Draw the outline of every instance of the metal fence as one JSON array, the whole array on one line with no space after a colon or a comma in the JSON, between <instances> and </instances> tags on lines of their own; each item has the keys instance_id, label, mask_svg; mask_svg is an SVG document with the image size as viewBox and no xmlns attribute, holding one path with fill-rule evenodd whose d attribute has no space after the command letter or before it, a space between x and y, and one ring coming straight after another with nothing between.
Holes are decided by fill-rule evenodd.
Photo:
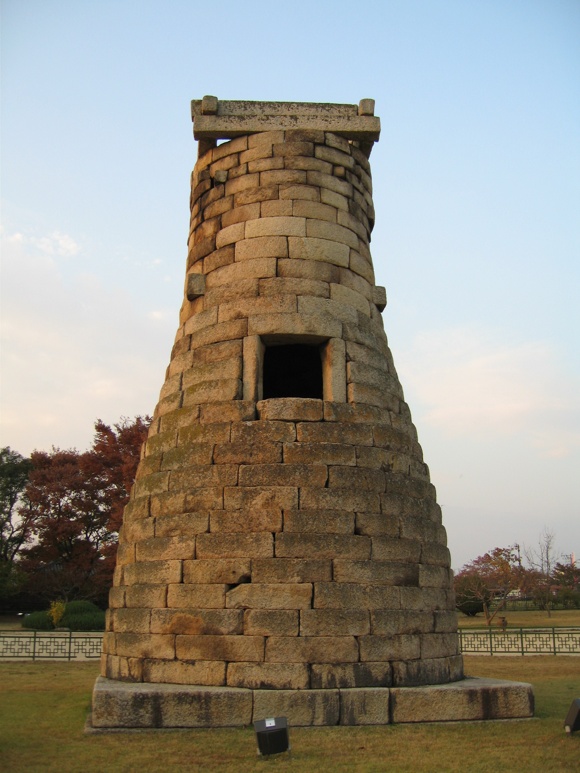
<instances>
[{"instance_id":1,"label":"metal fence","mask_svg":"<svg viewBox=\"0 0 580 773\"><path fill-rule=\"evenodd\" d=\"M67 631L60 632L22 631L0 631L0 659L29 660L59 659L68 660L89 660L98 659L101 654L103 634L99 632L88 632L84 633Z\"/></svg>"},{"instance_id":2,"label":"metal fence","mask_svg":"<svg viewBox=\"0 0 580 773\"><path fill-rule=\"evenodd\" d=\"M460 629L458 632L461 652L465 654L494 655L580 655L580 627L573 628L509 629L504 631L495 629L483 630ZM43 660L56 659L81 661L99 659L101 652L103 634L99 632L86 632L0 631L0 659L27 660Z\"/></svg>"},{"instance_id":3,"label":"metal fence","mask_svg":"<svg viewBox=\"0 0 580 773\"><path fill-rule=\"evenodd\" d=\"M559 655L580 655L580 628L540 628L536 629L526 628L499 630L490 628L489 630L475 630L459 629L460 650L464 654L495 655L538 655L542 654Z\"/></svg>"}]
</instances>

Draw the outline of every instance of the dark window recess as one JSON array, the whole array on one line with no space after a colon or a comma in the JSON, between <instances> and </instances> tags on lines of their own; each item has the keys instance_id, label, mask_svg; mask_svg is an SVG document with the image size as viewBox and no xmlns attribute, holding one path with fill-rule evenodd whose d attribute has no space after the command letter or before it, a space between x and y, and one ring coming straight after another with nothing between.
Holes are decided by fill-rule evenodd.
<instances>
[{"instance_id":1,"label":"dark window recess","mask_svg":"<svg viewBox=\"0 0 580 773\"><path fill-rule=\"evenodd\" d=\"M263 399L291 397L323 399L322 361L318 345L293 344L267 347L264 353L263 378Z\"/></svg>"}]
</instances>

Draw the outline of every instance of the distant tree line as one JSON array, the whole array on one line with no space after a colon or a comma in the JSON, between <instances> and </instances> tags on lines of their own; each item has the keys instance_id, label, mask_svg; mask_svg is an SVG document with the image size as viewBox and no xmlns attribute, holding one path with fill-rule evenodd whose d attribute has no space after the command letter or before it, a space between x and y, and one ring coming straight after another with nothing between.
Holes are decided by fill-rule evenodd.
<instances>
[{"instance_id":1,"label":"distant tree line","mask_svg":"<svg viewBox=\"0 0 580 773\"><path fill-rule=\"evenodd\" d=\"M536 548L524 549L523 554L518 544L505 548L497 547L464 565L454 578L457 608L466 615L473 616L482 612L488 625L506 608L508 602L531 601L538 609L547 611L548 616L554 607L571 608L580 608L580 570L571 556L564 560L554 550L554 533L545 529L540 537Z\"/></svg>"},{"instance_id":2,"label":"distant tree line","mask_svg":"<svg viewBox=\"0 0 580 773\"><path fill-rule=\"evenodd\" d=\"M50 452L35 451L27 458L7 447L0 449L0 610L24 610L48 606L50 601L89 600L106 607L108 589L112 584L118 534L122 521L123 508L128 500L138 464L141 446L147 435L150 418L138 416L131 420L124 418L111 427L98 419L91 448L84 452L54 448Z\"/></svg>"}]
</instances>

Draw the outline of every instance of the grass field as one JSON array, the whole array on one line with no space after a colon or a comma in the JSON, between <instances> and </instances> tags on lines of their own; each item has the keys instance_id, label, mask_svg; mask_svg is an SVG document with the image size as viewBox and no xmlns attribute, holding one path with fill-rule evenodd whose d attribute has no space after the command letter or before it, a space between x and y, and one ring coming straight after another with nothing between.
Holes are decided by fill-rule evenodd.
<instances>
[{"instance_id":1,"label":"grass field","mask_svg":"<svg viewBox=\"0 0 580 773\"><path fill-rule=\"evenodd\" d=\"M510 611L498 613L492 623L492 627L497 627L500 616L507 617L507 628L552 627L571 627L580 626L580 610L576 609L568 610L552 610L549 616L546 611ZM480 614L475 617L468 617L458 612L458 624L460 628L487 628L484 616Z\"/></svg>"},{"instance_id":2,"label":"grass field","mask_svg":"<svg viewBox=\"0 0 580 773\"><path fill-rule=\"evenodd\" d=\"M359 771L367 773L378 771L476 771L524 771L528 773L552 771L574 771L580 769L580 733L566 737L562 721L573 699L580 696L580 657L541 657L511 658L465 657L466 670L470 675L489 676L533 682L536 699L536 719L522 721L417 725L353 728L291 728L292 756L284 754L267 759L257 758L254 734L252 728L170 731L85 735L83 729L98 668L97 663L29 662L0 662L0 769L8 771L50 771L88 773L99 771L131 772L216 771L243 773L247 771Z\"/></svg>"},{"instance_id":3,"label":"grass field","mask_svg":"<svg viewBox=\"0 0 580 773\"><path fill-rule=\"evenodd\" d=\"M550 617L545 611L511 611L498 613L491 626L497 627L497 622L500 616L506 616L508 628L531 627L569 627L580 626L580 610L575 609L571 610L556 610L551 612ZM458 623L460 628L487 628L484 617L481 613L475 617L468 617L458 612ZM0 620L0 630L9 630L21 627L22 618L16 615L1 615Z\"/></svg>"}]
</instances>

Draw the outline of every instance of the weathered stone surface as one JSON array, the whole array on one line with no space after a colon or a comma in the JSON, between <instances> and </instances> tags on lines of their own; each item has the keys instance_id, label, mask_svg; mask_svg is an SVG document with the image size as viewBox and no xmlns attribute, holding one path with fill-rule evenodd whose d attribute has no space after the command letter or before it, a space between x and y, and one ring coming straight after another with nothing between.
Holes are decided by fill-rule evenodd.
<instances>
[{"instance_id":1,"label":"weathered stone surface","mask_svg":"<svg viewBox=\"0 0 580 773\"><path fill-rule=\"evenodd\" d=\"M129 728L246 726L252 721L252 692L248 690L235 690L225 687L208 687L162 684L128 684L99 677L94 690L91 723L94 728L104 728L125 727Z\"/></svg>"},{"instance_id":2,"label":"weathered stone surface","mask_svg":"<svg viewBox=\"0 0 580 773\"><path fill-rule=\"evenodd\" d=\"M227 587L225 584L204 584L188 583L186 584L171 584L167 586L167 607L181 609L193 608L219 609L225 607L225 594Z\"/></svg>"},{"instance_id":3,"label":"weathered stone surface","mask_svg":"<svg viewBox=\"0 0 580 773\"><path fill-rule=\"evenodd\" d=\"M203 534L198 536L196 542L196 557L204 559L211 558L249 558L268 557L273 555L273 538L271 533L256 532L254 533L225 533Z\"/></svg>"},{"instance_id":4,"label":"weathered stone surface","mask_svg":"<svg viewBox=\"0 0 580 773\"><path fill-rule=\"evenodd\" d=\"M413 634L430 633L434 631L435 622L434 613L429 611L419 612L402 609L400 610L373 610L371 613L371 626L373 634L385 635L390 636L398 634ZM455 632L458 626L455 626Z\"/></svg>"},{"instance_id":5,"label":"weathered stone surface","mask_svg":"<svg viewBox=\"0 0 580 773\"><path fill-rule=\"evenodd\" d=\"M370 614L368 610L352 609L302 609L300 613L300 636L328 636L361 635L370 633Z\"/></svg>"},{"instance_id":6,"label":"weathered stone surface","mask_svg":"<svg viewBox=\"0 0 580 773\"><path fill-rule=\"evenodd\" d=\"M176 635L175 640L175 654L178 659L185 660L203 660L248 661L264 661L264 637L260 636L222 635Z\"/></svg>"},{"instance_id":7,"label":"weathered stone surface","mask_svg":"<svg viewBox=\"0 0 580 773\"><path fill-rule=\"evenodd\" d=\"M120 656L143 658L159 658L172 660L175 656L175 636L171 635L150 634L142 633L128 633L116 633L116 654Z\"/></svg>"},{"instance_id":8,"label":"weathered stone surface","mask_svg":"<svg viewBox=\"0 0 580 773\"><path fill-rule=\"evenodd\" d=\"M179 537L188 536L191 542L191 536L197 534L207 532L209 528L209 517L207 512L185 512L178 515L162 515L158 516L154 519L155 529L155 536L160 538L169 537Z\"/></svg>"},{"instance_id":9,"label":"weathered stone surface","mask_svg":"<svg viewBox=\"0 0 580 773\"><path fill-rule=\"evenodd\" d=\"M160 561L167 559L185 559L192 558L194 552L195 544L191 537L180 536L154 537L138 542L136 546L136 558L137 562Z\"/></svg>"},{"instance_id":10,"label":"weathered stone surface","mask_svg":"<svg viewBox=\"0 0 580 773\"><path fill-rule=\"evenodd\" d=\"M376 688L353 688L340 690L340 725L380 725L389 723L389 702L390 690L386 688L374 687Z\"/></svg>"},{"instance_id":11,"label":"weathered stone surface","mask_svg":"<svg viewBox=\"0 0 580 773\"><path fill-rule=\"evenodd\" d=\"M306 664L292 663L285 664L281 663L229 663L227 671L227 684L231 687L240 687L258 690L262 689L277 690L304 690L309 688L309 672Z\"/></svg>"},{"instance_id":12,"label":"weathered stone surface","mask_svg":"<svg viewBox=\"0 0 580 773\"><path fill-rule=\"evenodd\" d=\"M391 693L393 723L410 722L447 721L519 718L532 717L534 705L531 684L490 679L477 679L473 678L450 684L412 688L392 688Z\"/></svg>"},{"instance_id":13,"label":"weathered stone surface","mask_svg":"<svg viewBox=\"0 0 580 773\"><path fill-rule=\"evenodd\" d=\"M151 611L151 633L169 634L208 635L224 635L241 634L243 630L243 616L241 611L226 609L159 609Z\"/></svg>"},{"instance_id":14,"label":"weathered stone surface","mask_svg":"<svg viewBox=\"0 0 580 773\"><path fill-rule=\"evenodd\" d=\"M393 686L402 687L407 687L424 685L445 684L463 678L462 664L458 672L454 667L453 658L446 658L426 659L422 658L416 660L392 661L392 668Z\"/></svg>"},{"instance_id":15,"label":"weathered stone surface","mask_svg":"<svg viewBox=\"0 0 580 773\"><path fill-rule=\"evenodd\" d=\"M290 726L313 726L336 725L339 720L339 697L338 690L255 690L254 695L254 702L253 721L273 716L285 716Z\"/></svg>"},{"instance_id":16,"label":"weathered stone surface","mask_svg":"<svg viewBox=\"0 0 580 773\"><path fill-rule=\"evenodd\" d=\"M312 664L311 669L311 689L349 688L360 687L389 687L392 681L391 672L391 666L389 662L380 663L358 663L336 664Z\"/></svg>"},{"instance_id":17,"label":"weathered stone surface","mask_svg":"<svg viewBox=\"0 0 580 773\"><path fill-rule=\"evenodd\" d=\"M334 511L301 510L297 511L284 511L284 532L330 534L354 534L355 520L354 514L347 511Z\"/></svg>"},{"instance_id":18,"label":"weathered stone surface","mask_svg":"<svg viewBox=\"0 0 580 773\"><path fill-rule=\"evenodd\" d=\"M297 636L299 632L299 613L297 609L246 609L244 612L244 634L253 635L269 636L273 635L284 636Z\"/></svg>"},{"instance_id":19,"label":"weathered stone surface","mask_svg":"<svg viewBox=\"0 0 580 773\"><path fill-rule=\"evenodd\" d=\"M332 609L365 608L370 610L383 609L401 609L401 596L399 587L361 585L357 583L319 582L314 584L314 597L313 608Z\"/></svg>"},{"instance_id":20,"label":"weathered stone surface","mask_svg":"<svg viewBox=\"0 0 580 773\"><path fill-rule=\"evenodd\" d=\"M397 562L373 560L361 561L353 561L337 558L334 562L334 579L339 582L359 582L377 585L402 586L418 586L418 565ZM359 539L369 539L360 536Z\"/></svg>"},{"instance_id":21,"label":"weathered stone surface","mask_svg":"<svg viewBox=\"0 0 580 773\"><path fill-rule=\"evenodd\" d=\"M269 487L253 486L242 488L225 488L223 496L224 506L218 509L237 510L253 508L263 508L296 509L298 505L298 488L286 486ZM265 539L266 534L260 536Z\"/></svg>"},{"instance_id":22,"label":"weathered stone surface","mask_svg":"<svg viewBox=\"0 0 580 773\"><path fill-rule=\"evenodd\" d=\"M173 661L149 659L143 661L143 681L185 685L213 685L217 686L226 684L226 663L221 661L204 661L192 662L175 660Z\"/></svg>"},{"instance_id":23,"label":"weathered stone surface","mask_svg":"<svg viewBox=\"0 0 580 773\"><path fill-rule=\"evenodd\" d=\"M290 724L296 726L350 724L378 724L437 721L525 718L533 716L533 695L529 684L487 679L468 679L451 684L416 688L286 689L247 689L236 687L206 687L198 685L176 684L127 683L98 677L93 695L92 728L97 729L120 727L134 728L246 726L252 721L269 716L286 716ZM168 675L175 675L180 668L185 675L191 667L203 678L205 665L221 674L224 664L207 662L194 664L158 663ZM294 664L265 664L273 678L282 680L285 671L289 680ZM245 671L251 677L252 663L233 663L229 665L233 679ZM145 670L158 666L157 661L146 661Z\"/></svg>"},{"instance_id":24,"label":"weathered stone surface","mask_svg":"<svg viewBox=\"0 0 580 773\"><path fill-rule=\"evenodd\" d=\"M125 566L123 570L124 583L127 585L140 584L154 584L161 585L169 583L181 582L181 561L177 560L159 560L157 561L143 561Z\"/></svg>"},{"instance_id":25,"label":"weathered stone surface","mask_svg":"<svg viewBox=\"0 0 580 773\"><path fill-rule=\"evenodd\" d=\"M370 558L370 538L344 534L308 534L282 533L275 536L275 557L300 558L333 558L341 556L352 558Z\"/></svg>"},{"instance_id":26,"label":"weathered stone surface","mask_svg":"<svg viewBox=\"0 0 580 773\"><path fill-rule=\"evenodd\" d=\"M344 635L345 636L278 637L270 636L266 641L266 650L265 661L272 662L345 663L358 661L358 649L357 642L354 636Z\"/></svg>"},{"instance_id":27,"label":"weathered stone surface","mask_svg":"<svg viewBox=\"0 0 580 773\"><path fill-rule=\"evenodd\" d=\"M282 514L280 510L276 509L272 510L257 510L217 511L212 513L210 519L210 532L258 532L262 531L271 532L277 532L282 530Z\"/></svg>"},{"instance_id":28,"label":"weathered stone surface","mask_svg":"<svg viewBox=\"0 0 580 773\"><path fill-rule=\"evenodd\" d=\"M324 486L328 476L328 471L326 465L305 464L254 464L250 465L241 465L239 469L239 486L299 486L303 485L318 486Z\"/></svg>"},{"instance_id":29,"label":"weathered stone surface","mask_svg":"<svg viewBox=\"0 0 580 773\"><path fill-rule=\"evenodd\" d=\"M226 593L226 607L231 608L272 609L289 609L310 608L312 595L312 585L308 583L289 583L259 584L253 581L252 583L239 585Z\"/></svg>"},{"instance_id":30,"label":"weathered stone surface","mask_svg":"<svg viewBox=\"0 0 580 773\"><path fill-rule=\"evenodd\" d=\"M415 635L403 634L404 635L386 636L377 635L363 636L359 637L360 651L360 661L373 661L410 660L419 658L421 653L421 641L420 637Z\"/></svg>"},{"instance_id":31,"label":"weathered stone surface","mask_svg":"<svg viewBox=\"0 0 580 773\"><path fill-rule=\"evenodd\" d=\"M144 608L119 608L111 611L111 625L116 632L123 633L127 632L138 633L150 633L150 624L151 610Z\"/></svg>"},{"instance_id":32,"label":"weathered stone surface","mask_svg":"<svg viewBox=\"0 0 580 773\"><path fill-rule=\"evenodd\" d=\"M243 582L249 582L251 575L251 559L223 559L215 558L213 559L199 559L183 562L183 584L210 584L214 583L221 584L237 584Z\"/></svg>"},{"instance_id":33,"label":"weathered stone surface","mask_svg":"<svg viewBox=\"0 0 580 773\"><path fill-rule=\"evenodd\" d=\"M321 488L301 487L300 498L301 505L306 509L316 509L329 510L348 509L358 513L365 512L376 512L379 507L379 494L375 492L368 492L344 488Z\"/></svg>"},{"instance_id":34,"label":"weathered stone surface","mask_svg":"<svg viewBox=\"0 0 580 773\"><path fill-rule=\"evenodd\" d=\"M457 633L429 633L421 635L421 657L427 659L447 657L459 654L459 645Z\"/></svg>"},{"instance_id":35,"label":"weathered stone surface","mask_svg":"<svg viewBox=\"0 0 580 773\"><path fill-rule=\"evenodd\" d=\"M332 563L331 559L322 560L317 558L310 559L294 558L282 558L278 557L270 559L257 559L252 562L252 578L255 583L302 583L332 581Z\"/></svg>"},{"instance_id":36,"label":"weathered stone surface","mask_svg":"<svg viewBox=\"0 0 580 773\"><path fill-rule=\"evenodd\" d=\"M269 421L322 421L322 400L299 398L285 398L283 399L270 399L260 401L257 405L258 414L262 420Z\"/></svg>"}]
</instances>

